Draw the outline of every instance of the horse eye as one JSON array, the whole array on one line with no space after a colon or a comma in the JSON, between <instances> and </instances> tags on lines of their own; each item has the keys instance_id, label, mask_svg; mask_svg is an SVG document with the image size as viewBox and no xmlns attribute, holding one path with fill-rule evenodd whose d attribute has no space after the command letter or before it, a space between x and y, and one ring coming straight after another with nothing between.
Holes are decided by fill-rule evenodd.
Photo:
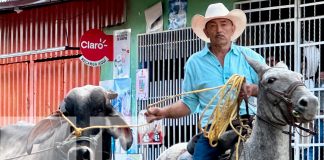
<instances>
[{"instance_id":1,"label":"horse eye","mask_svg":"<svg viewBox=\"0 0 324 160\"><path fill-rule=\"evenodd\" d=\"M274 82L275 80L276 82L276 78L269 78L267 82L268 83L270 84Z\"/></svg>"}]
</instances>

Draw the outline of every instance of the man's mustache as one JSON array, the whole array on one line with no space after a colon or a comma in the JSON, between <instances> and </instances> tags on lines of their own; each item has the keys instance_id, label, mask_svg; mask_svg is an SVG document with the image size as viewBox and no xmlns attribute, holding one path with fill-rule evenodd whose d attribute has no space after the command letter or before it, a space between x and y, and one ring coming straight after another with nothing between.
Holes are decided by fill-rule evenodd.
<instances>
[{"instance_id":1,"label":"man's mustache","mask_svg":"<svg viewBox=\"0 0 324 160\"><path fill-rule=\"evenodd\" d=\"M222 35L224 34L218 33L214 36L217 38L224 38L226 36Z\"/></svg>"}]
</instances>

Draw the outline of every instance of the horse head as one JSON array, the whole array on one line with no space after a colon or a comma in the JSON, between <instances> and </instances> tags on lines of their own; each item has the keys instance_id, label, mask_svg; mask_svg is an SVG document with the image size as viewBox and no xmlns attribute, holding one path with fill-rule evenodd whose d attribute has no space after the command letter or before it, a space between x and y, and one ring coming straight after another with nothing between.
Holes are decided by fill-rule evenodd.
<instances>
[{"instance_id":1,"label":"horse head","mask_svg":"<svg viewBox=\"0 0 324 160\"><path fill-rule=\"evenodd\" d=\"M287 66L283 62L279 62L276 66L270 68L267 64L262 64L246 56L247 61L257 73L259 77L259 86L258 103L257 116L269 122L283 126L288 124L293 125L296 123L302 123L309 122L313 120L319 107L318 98L311 92L305 86L302 81L302 74L289 70Z\"/></svg>"}]
</instances>

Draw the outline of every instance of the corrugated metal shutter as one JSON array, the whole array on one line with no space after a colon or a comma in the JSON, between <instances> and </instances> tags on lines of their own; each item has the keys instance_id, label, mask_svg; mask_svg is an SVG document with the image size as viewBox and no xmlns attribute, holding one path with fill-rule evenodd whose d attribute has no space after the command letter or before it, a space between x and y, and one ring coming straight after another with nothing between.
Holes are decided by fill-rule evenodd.
<instances>
[{"instance_id":1,"label":"corrugated metal shutter","mask_svg":"<svg viewBox=\"0 0 324 160\"><path fill-rule=\"evenodd\" d=\"M71 88L88 84L98 85L100 78L100 67L94 68L84 64L77 58L80 54L79 51L61 51L59 52L51 52L37 55L0 59L0 125L11 124L19 120L26 120L34 122L58 109L60 101L62 101L64 96ZM115 25L125 21L125 0L118 1L110 0L79 0L37 8L29 10L25 10L19 14L0 14L0 55L5 54L21 52L65 46L78 47L81 35L86 31L92 28L101 28L107 26Z\"/></svg>"},{"instance_id":2,"label":"corrugated metal shutter","mask_svg":"<svg viewBox=\"0 0 324 160\"><path fill-rule=\"evenodd\" d=\"M30 115L31 117L35 117L32 122L38 121L48 115L59 109L58 108L60 103L69 90L75 87L82 86L88 84L99 85L99 78L100 72L99 68L90 67L84 64L77 58L73 58L71 59L67 59L51 61L39 62L35 62L33 65L34 70L32 75L34 79L33 87L34 91L33 102L35 110L31 110Z\"/></svg>"},{"instance_id":3,"label":"corrugated metal shutter","mask_svg":"<svg viewBox=\"0 0 324 160\"><path fill-rule=\"evenodd\" d=\"M112 0L80 0L78 1L67 2L33 9L25 10L19 14L14 13L10 14L4 14L0 15L0 54L4 54L35 50L65 46L79 47L79 39L84 32L92 28L101 28L122 23L125 21L125 0L116 1ZM35 55L31 57L25 56L13 58L1 59L0 64L18 62L30 60L43 59L65 56L76 55L80 52L72 51L68 51L66 52L57 52L47 53L39 55Z\"/></svg>"},{"instance_id":4,"label":"corrugated metal shutter","mask_svg":"<svg viewBox=\"0 0 324 160\"><path fill-rule=\"evenodd\" d=\"M28 80L29 75L28 70L29 64L25 62L23 63L19 63L4 65L0 65L0 121L0 125L8 124L15 122L19 120L27 120L28 114L28 91L29 87L28 84Z\"/></svg>"},{"instance_id":5,"label":"corrugated metal shutter","mask_svg":"<svg viewBox=\"0 0 324 160\"><path fill-rule=\"evenodd\" d=\"M60 103L71 88L82 86L88 84L99 85L100 76L100 68L90 67L84 64L77 58L72 58L68 59L65 59L49 61L36 62L26 63L28 62L0 65L0 127L8 124L12 124L20 120L23 120L35 123L36 122L52 113L58 109Z\"/></svg>"}]
</instances>

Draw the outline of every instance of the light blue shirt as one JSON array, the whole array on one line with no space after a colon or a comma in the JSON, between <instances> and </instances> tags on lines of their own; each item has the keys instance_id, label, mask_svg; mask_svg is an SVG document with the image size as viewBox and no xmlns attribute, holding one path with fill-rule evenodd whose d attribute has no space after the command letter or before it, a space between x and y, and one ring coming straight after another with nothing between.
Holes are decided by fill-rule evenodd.
<instances>
[{"instance_id":1,"label":"light blue shirt","mask_svg":"<svg viewBox=\"0 0 324 160\"><path fill-rule=\"evenodd\" d=\"M266 63L264 59L261 55L250 49L246 47L239 46L232 43L230 51L226 55L224 61L224 65L223 67L216 57L209 49L207 44L202 50L191 55L185 65L185 75L183 83L183 92L185 92L220 86L225 84L228 79L234 74L237 74L245 77L248 84L258 84L258 75L248 63L245 59L243 53L247 56L253 59L262 63ZM218 89L207 91L194 94L189 94L182 97L182 101L188 106L192 113L197 112L202 112L206 106L212 98L218 91ZM202 118L202 126L205 126L207 122L217 103L216 99L211 106L206 111ZM240 115L246 114L246 108L243 100L240 107ZM256 108L252 106L249 106L249 114L256 114Z\"/></svg>"}]
</instances>

